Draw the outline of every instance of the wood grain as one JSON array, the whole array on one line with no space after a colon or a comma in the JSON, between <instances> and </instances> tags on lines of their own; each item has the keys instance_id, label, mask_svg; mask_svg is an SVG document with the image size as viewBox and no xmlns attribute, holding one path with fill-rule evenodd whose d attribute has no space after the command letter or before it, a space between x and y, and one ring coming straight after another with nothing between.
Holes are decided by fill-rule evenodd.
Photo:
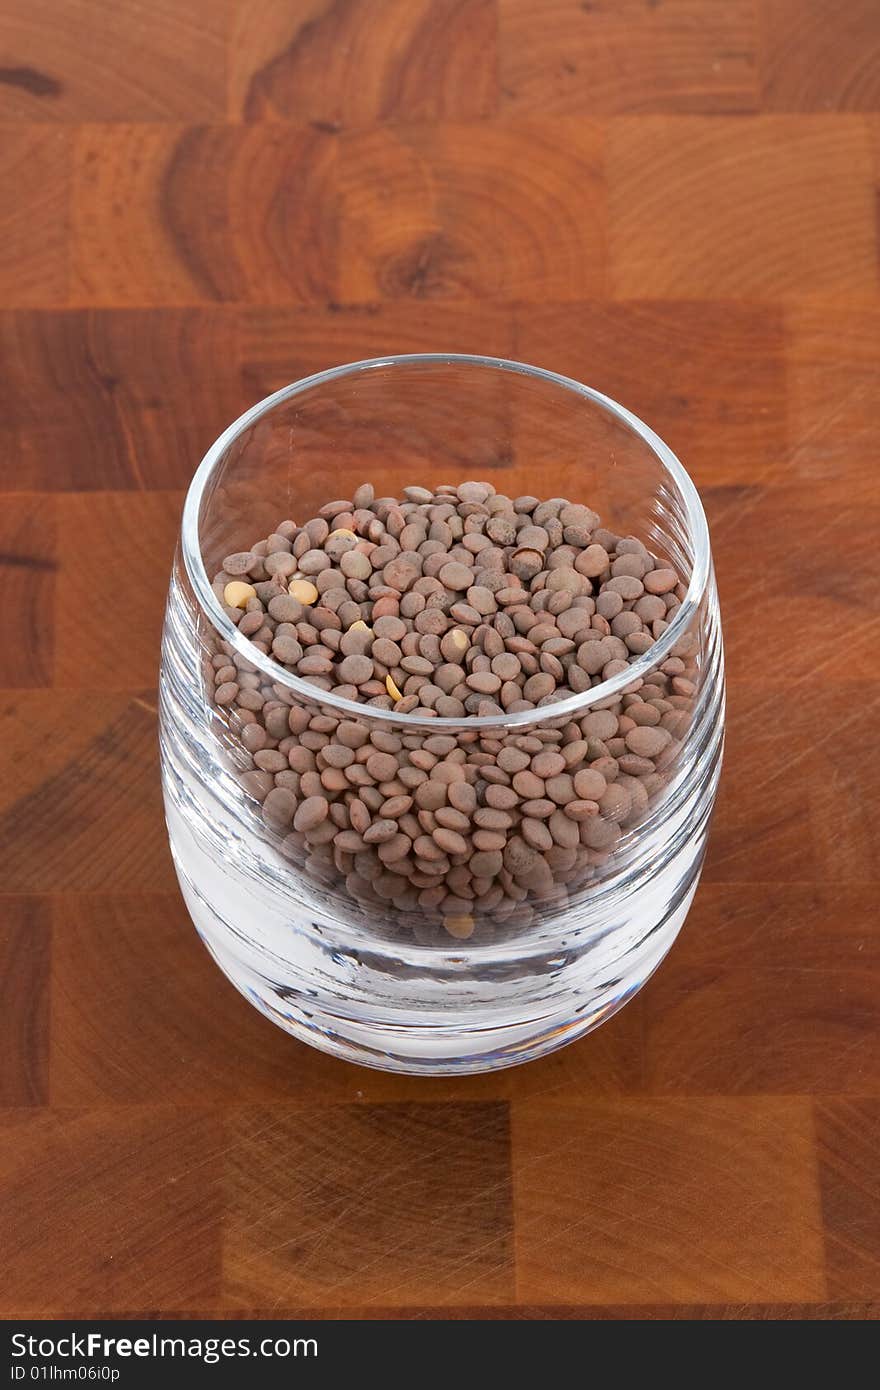
<instances>
[{"instance_id":1,"label":"wood grain","mask_svg":"<svg viewBox=\"0 0 880 1390\"><path fill-rule=\"evenodd\" d=\"M7 305L57 305L66 301L69 277L68 230L72 148L71 133L65 129L23 124L0 128L0 186L4 193L0 206L0 232L5 253L0 261L0 294Z\"/></svg>"},{"instance_id":2,"label":"wood grain","mask_svg":"<svg viewBox=\"0 0 880 1390\"><path fill-rule=\"evenodd\" d=\"M0 841L0 1211L5 1241L0 1315L650 1319L876 1319L880 1314L880 947L877 934L880 673L878 565L880 9L867 0L204 0L7 0L0 15L0 624ZM702 883L679 942L637 1000L583 1042L523 1069L429 1082L341 1065L276 1031L217 971L189 923L166 846L156 754L157 642L181 498L198 461L225 425L265 393L335 363L405 351L475 352L530 360L601 388L650 422L677 452L701 488L712 531L730 674L726 765ZM556 446L553 420L514 419L502 394L493 402L526 490L540 492ZM451 401L442 458L480 471ZM316 495L336 490L318 434L307 461ZM363 440L364 456L393 476L386 436Z\"/></svg>"},{"instance_id":3,"label":"wood grain","mask_svg":"<svg viewBox=\"0 0 880 1390\"><path fill-rule=\"evenodd\" d=\"M61 691L6 692L0 699L0 737L17 775L4 783L0 797L0 837L6 845L4 889L14 892L51 892L63 890L153 889L174 884L163 821L156 752L156 707L154 690L138 694L95 691L85 693ZM23 823L29 828L25 836L18 832Z\"/></svg>"},{"instance_id":4,"label":"wood grain","mask_svg":"<svg viewBox=\"0 0 880 1390\"><path fill-rule=\"evenodd\" d=\"M880 40L877 29L877 12L872 0L849 0L843 8L828 0L764 0L760 10L762 29L761 62L761 108L785 112L880 111Z\"/></svg>"},{"instance_id":5,"label":"wood grain","mask_svg":"<svg viewBox=\"0 0 880 1390\"><path fill-rule=\"evenodd\" d=\"M88 691L94 688L94 670L107 667L102 690L152 689L157 679L155 653L160 643L167 575L171 568L184 494L176 492L153 492L68 494L57 499L59 530L57 553L59 582L56 588L54 686L61 691ZM124 624L81 622L94 600L93 575L83 556L106 549L109 538L112 546L102 578L106 591L128 593ZM123 664L107 661L107 642L119 646L126 656ZM132 572L143 577L137 587L129 582Z\"/></svg>"},{"instance_id":6,"label":"wood grain","mask_svg":"<svg viewBox=\"0 0 880 1390\"><path fill-rule=\"evenodd\" d=\"M601 299L571 304L545 304L516 313L516 355L595 385L649 422L674 449L700 488L735 487L759 481L773 482L787 447L786 423L778 403L785 393L786 345L780 306L732 301L644 300L615 302Z\"/></svg>"},{"instance_id":7,"label":"wood grain","mask_svg":"<svg viewBox=\"0 0 880 1390\"><path fill-rule=\"evenodd\" d=\"M328 1110L243 1108L230 1117L231 1144L226 1170L228 1218L224 1230L224 1294L233 1307L274 1300L290 1303L418 1304L429 1294L438 1302L459 1302L463 1293L487 1303L509 1300L513 1295L508 1114L504 1103L457 1105L436 1103L339 1107Z\"/></svg>"},{"instance_id":8,"label":"wood grain","mask_svg":"<svg viewBox=\"0 0 880 1390\"><path fill-rule=\"evenodd\" d=\"M880 1202L876 1177L877 1144L880 1137L880 1108L876 1100L853 1099L821 1101L815 1110L823 1220L826 1233L826 1261L829 1293L847 1298L852 1290L859 1297L876 1298L880 1285Z\"/></svg>"},{"instance_id":9,"label":"wood grain","mask_svg":"<svg viewBox=\"0 0 880 1390\"><path fill-rule=\"evenodd\" d=\"M827 885L765 883L703 884L677 949L676 971L660 972L643 995L646 1089L662 1094L793 1094L804 1086L817 1096L847 1091L875 1095L880 1087L876 1045L880 988L880 952L873 927L876 914L876 886L871 882Z\"/></svg>"},{"instance_id":10,"label":"wood grain","mask_svg":"<svg viewBox=\"0 0 880 1390\"><path fill-rule=\"evenodd\" d=\"M698 0L665 0L665 4L626 0L610 4L597 0L499 0L499 61L502 110L607 114L662 112L750 112L758 108L757 63L754 6L750 0L714 5Z\"/></svg>"},{"instance_id":11,"label":"wood grain","mask_svg":"<svg viewBox=\"0 0 880 1390\"><path fill-rule=\"evenodd\" d=\"M822 1240L810 1105L801 1099L704 1099L698 1100L524 1103L514 1111L513 1138L520 1161L514 1170L518 1292L524 1301L568 1301L575 1292L580 1302L747 1302L778 1297L809 1302L824 1295Z\"/></svg>"},{"instance_id":12,"label":"wood grain","mask_svg":"<svg viewBox=\"0 0 880 1390\"><path fill-rule=\"evenodd\" d=\"M715 1094L790 1093L807 1084L814 1094L834 1094L849 1089L874 1095L880 1086L876 1041L880 1018L880 976L857 954L848 964L810 969L793 964L752 975L745 966L688 970L681 965L675 975L660 975L645 999L645 1074L648 1090L665 1094ZM691 929L698 930L703 916L698 909Z\"/></svg>"},{"instance_id":13,"label":"wood grain","mask_svg":"<svg viewBox=\"0 0 880 1390\"><path fill-rule=\"evenodd\" d=\"M7 468L0 473L0 488L40 493L185 487L194 465L223 427L252 401L239 370L237 309L86 309L66 311L0 311L0 339L6 371L0 386L0 404L15 444Z\"/></svg>"},{"instance_id":14,"label":"wood grain","mask_svg":"<svg viewBox=\"0 0 880 1390\"><path fill-rule=\"evenodd\" d=\"M80 127L76 144L72 193L71 288L73 302L91 305L188 305L220 301L309 302L332 294L335 257L334 181L335 141L323 133L271 126L181 126L153 124Z\"/></svg>"},{"instance_id":15,"label":"wood grain","mask_svg":"<svg viewBox=\"0 0 880 1390\"><path fill-rule=\"evenodd\" d=\"M229 111L233 119L306 122L333 130L396 120L468 120L491 115L496 107L497 85L495 53L496 6L493 0L341 0L304 0L292 6L287 0L261 0L237 4L230 42Z\"/></svg>"},{"instance_id":16,"label":"wood grain","mask_svg":"<svg viewBox=\"0 0 880 1390\"><path fill-rule=\"evenodd\" d=\"M154 1106L116 1112L61 1109L6 1112L0 1124L0 1169L9 1216L4 1223L6 1276L1 1307L18 1315L81 1315L93 1306L108 1312L124 1311L132 1300L144 1308L192 1299L203 1303L217 1297L219 1283L221 1195L216 1166L224 1147L223 1125L210 1111Z\"/></svg>"},{"instance_id":17,"label":"wood grain","mask_svg":"<svg viewBox=\"0 0 880 1390\"><path fill-rule=\"evenodd\" d=\"M715 296L778 298L797 294L874 292L878 289L874 200L871 191L872 166L867 122L859 117L757 117L748 121L730 117L659 117L624 118L609 128L608 181L612 283L615 297L654 296L704 298Z\"/></svg>"},{"instance_id":18,"label":"wood grain","mask_svg":"<svg viewBox=\"0 0 880 1390\"><path fill-rule=\"evenodd\" d=\"M795 302L785 306L786 347L785 358L788 444L787 467L791 480L808 487L811 495L831 504L843 492L847 500L871 502L876 499L876 476L873 463L876 441L876 403L880 386L880 366L876 346L880 330L880 305L874 297L849 303Z\"/></svg>"},{"instance_id":19,"label":"wood grain","mask_svg":"<svg viewBox=\"0 0 880 1390\"><path fill-rule=\"evenodd\" d=\"M727 593L726 614L732 627L727 650L731 677L789 689L810 678L818 668L825 671L830 682L880 680L880 650L876 640L880 616L880 576L872 560L880 527L880 506L844 496L822 516L822 564L810 566L809 556L816 501L807 501L803 483L779 480L779 485L757 486L738 495L706 489L709 520L719 550L718 573ZM846 669L837 667L830 652L821 653L811 638L812 625L834 631L847 650ZM734 547L754 556L767 547L773 558L774 583L768 585L766 575L737 562ZM755 633L774 633L772 663L763 660L755 643ZM857 605L850 601L856 591L860 595ZM869 704L874 690L865 689Z\"/></svg>"},{"instance_id":20,"label":"wood grain","mask_svg":"<svg viewBox=\"0 0 880 1390\"><path fill-rule=\"evenodd\" d=\"M880 766L873 756L856 761L846 753L846 736L880 700L878 682L835 683L815 678L791 687L741 681L731 687L727 727L728 740L727 763L704 875L712 882L875 882L880 865L876 832L864 809L878 793Z\"/></svg>"},{"instance_id":21,"label":"wood grain","mask_svg":"<svg viewBox=\"0 0 880 1390\"><path fill-rule=\"evenodd\" d=\"M324 369L345 361L401 352L443 351L511 356L516 355L515 310L510 304L453 304L431 299L400 299L348 307L304 308L253 307L242 311L240 333L241 370L252 399L258 399L310 372Z\"/></svg>"},{"instance_id":22,"label":"wood grain","mask_svg":"<svg viewBox=\"0 0 880 1390\"><path fill-rule=\"evenodd\" d=\"M9 616L9 638L0 649L0 686L28 688L51 685L54 647L54 600L58 565L55 497L17 494L7 498L0 517L0 572L6 597L5 607Z\"/></svg>"},{"instance_id":23,"label":"wood grain","mask_svg":"<svg viewBox=\"0 0 880 1390\"><path fill-rule=\"evenodd\" d=\"M0 1079L0 1106L38 1106L46 1103L48 1078L49 1002L49 976L51 953L51 904L44 898L31 896L9 897L4 898L0 934L0 1043L4 1064Z\"/></svg>"},{"instance_id":24,"label":"wood grain","mask_svg":"<svg viewBox=\"0 0 880 1390\"><path fill-rule=\"evenodd\" d=\"M339 294L344 301L405 298L573 299L604 291L606 226L602 171L602 131L588 120L542 120L504 125L389 127L343 136L340 143L340 207L341 219Z\"/></svg>"},{"instance_id":25,"label":"wood grain","mask_svg":"<svg viewBox=\"0 0 880 1390\"><path fill-rule=\"evenodd\" d=\"M152 0L148 8L130 1L106 0L5 0L0 18L0 120L68 121L106 120L193 121L223 118L225 107L226 39L231 0L191 0L183 7L170 0Z\"/></svg>"}]
</instances>

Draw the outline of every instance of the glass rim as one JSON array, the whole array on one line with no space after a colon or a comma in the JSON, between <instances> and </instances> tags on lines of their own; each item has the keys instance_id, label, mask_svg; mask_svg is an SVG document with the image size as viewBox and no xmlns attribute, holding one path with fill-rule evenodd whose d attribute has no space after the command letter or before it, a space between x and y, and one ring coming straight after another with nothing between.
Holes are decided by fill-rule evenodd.
<instances>
[{"instance_id":1,"label":"glass rim","mask_svg":"<svg viewBox=\"0 0 880 1390\"><path fill-rule=\"evenodd\" d=\"M311 374L270 394L245 411L221 433L205 454L188 487L182 515L181 546L184 565L198 603L216 630L252 666L305 701L331 707L343 717L374 720L426 731L439 729L516 730L563 718L574 719L624 692L627 687L656 668L665 659L696 617L707 586L711 568L708 524L696 486L677 456L645 422L612 398L563 374L510 359L479 355L450 353L413 353L363 359ZM693 566L686 594L670 625L648 649L622 671L586 691L529 710L480 716L426 717L353 701L322 689L293 674L254 646L227 617L207 575L199 541L199 517L203 495L214 471L236 439L271 410L305 392L364 371L417 365L486 368L531 378L563 389L596 405L628 428L650 448L675 483L683 500L689 537L693 545Z\"/></svg>"}]
</instances>

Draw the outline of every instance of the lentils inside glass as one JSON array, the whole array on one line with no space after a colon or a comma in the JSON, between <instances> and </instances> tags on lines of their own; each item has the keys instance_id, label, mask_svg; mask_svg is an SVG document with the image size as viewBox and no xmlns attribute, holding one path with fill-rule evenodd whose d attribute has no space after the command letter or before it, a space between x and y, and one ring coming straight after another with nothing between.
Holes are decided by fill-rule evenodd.
<instances>
[{"instance_id":1,"label":"lentils inside glass","mask_svg":"<svg viewBox=\"0 0 880 1390\"><path fill-rule=\"evenodd\" d=\"M671 563L658 559L637 538L617 536L587 507L562 499L508 498L483 481L457 486L405 487L402 498L377 498L367 482L348 500L331 501L304 525L282 520L273 534L227 557L212 584L229 617L256 648L315 688L395 715L461 720L457 731L387 727L309 706L222 641L213 660L214 699L243 748L242 784L289 857L320 877L333 874L360 907L392 909L420 935L420 914L440 921L451 936L467 939L483 920L527 925L539 910L593 878L626 832L644 816L685 733L695 689L698 637L686 633L659 667L578 718L552 717L550 707L627 669L668 628L687 589ZM468 719L546 708L549 717L527 731L468 729Z\"/></svg>"}]
</instances>

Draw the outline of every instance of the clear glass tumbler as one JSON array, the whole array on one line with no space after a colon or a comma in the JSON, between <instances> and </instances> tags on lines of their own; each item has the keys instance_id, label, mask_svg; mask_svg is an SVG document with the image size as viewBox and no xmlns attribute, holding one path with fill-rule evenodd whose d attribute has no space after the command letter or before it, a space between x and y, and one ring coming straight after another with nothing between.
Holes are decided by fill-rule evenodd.
<instances>
[{"instance_id":1,"label":"clear glass tumbler","mask_svg":"<svg viewBox=\"0 0 880 1390\"><path fill-rule=\"evenodd\" d=\"M678 460L656 434L619 404L573 380L515 362L428 353L354 363L304 379L268 397L231 425L208 452L189 487L171 583L162 652L160 741L167 821L176 870L191 916L208 950L236 987L273 1021L295 1036L334 1055L381 1069L434 1074L485 1071L529 1060L582 1036L617 1011L657 968L683 923L699 878L722 758L724 691L721 631L706 519L697 492ZM309 519L328 501L348 498L366 480L384 497L408 487L459 483L482 478L510 497L563 498L592 507L607 530L636 539L675 568L683 581L652 646L598 685L536 709L471 718L418 717L347 700L287 671L241 633L211 583L225 556L274 531L281 518ZM359 737L410 753L429 744L465 764L494 766L502 748L557 748L572 772L596 766L618 790L603 799L602 810L543 853L506 850L498 874L474 878L454 854L436 888L415 886L352 839L333 839L346 813L302 833L264 814L243 718L214 701L214 674L228 663L249 676L247 686L288 720L291 767L307 765L341 721L358 724ZM671 736L658 756L617 763L626 708L653 699Z\"/></svg>"}]
</instances>

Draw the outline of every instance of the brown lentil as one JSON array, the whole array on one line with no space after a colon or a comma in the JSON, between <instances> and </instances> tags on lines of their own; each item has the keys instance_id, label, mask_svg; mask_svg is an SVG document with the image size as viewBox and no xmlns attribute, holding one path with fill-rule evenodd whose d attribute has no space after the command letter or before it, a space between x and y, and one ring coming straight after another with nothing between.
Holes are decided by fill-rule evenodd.
<instances>
[{"instance_id":1,"label":"brown lentil","mask_svg":"<svg viewBox=\"0 0 880 1390\"><path fill-rule=\"evenodd\" d=\"M665 785L664 769L686 734L699 670L697 636L685 633L660 667L597 710L531 726L530 732L468 730L468 717L543 709L622 673L667 629L687 591L676 570L635 539L606 531L589 508L560 499L506 498L485 482L404 488L401 500L377 496L368 482L300 526L284 520L271 535L225 557L213 587L239 632L280 667L313 685L313 704L221 642L209 671L217 713L238 737L242 759L239 784L256 802L285 855L320 875L337 870L354 901L393 912L438 911L448 932L464 940L493 922L528 922L534 904L556 900L590 878ZM406 729L406 713L460 719L455 735ZM325 689L366 707L364 719L344 718L317 703ZM402 718L394 730L371 727L368 706L395 710Z\"/></svg>"}]
</instances>

